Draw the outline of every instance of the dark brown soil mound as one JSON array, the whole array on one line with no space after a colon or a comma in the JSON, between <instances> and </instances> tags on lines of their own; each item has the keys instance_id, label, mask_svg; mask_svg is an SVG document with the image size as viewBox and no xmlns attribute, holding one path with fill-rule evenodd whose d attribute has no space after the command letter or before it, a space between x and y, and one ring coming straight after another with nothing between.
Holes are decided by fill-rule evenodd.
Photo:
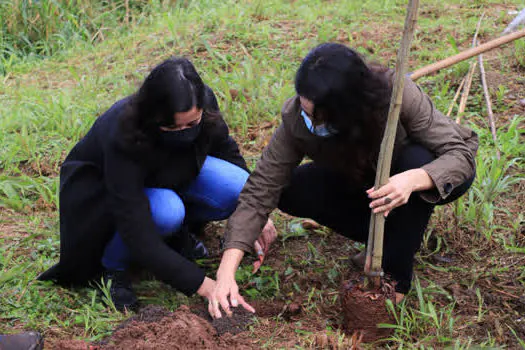
<instances>
[{"instance_id":1,"label":"dark brown soil mound","mask_svg":"<svg viewBox=\"0 0 525 350\"><path fill-rule=\"evenodd\" d=\"M233 313L231 317L227 317L223 315L223 317L219 319L212 319L207 310L203 308L196 308L191 310L196 314L211 323L217 332L219 336L228 333L235 335L242 332L246 330L247 326L252 323L256 315L246 310L242 307L238 307L233 309Z\"/></svg>"},{"instance_id":2,"label":"dark brown soil mound","mask_svg":"<svg viewBox=\"0 0 525 350\"><path fill-rule=\"evenodd\" d=\"M377 325L383 323L395 323L393 318L389 313L386 307L386 300L389 299L395 302L395 290L393 284L384 281L380 290L366 290L363 286L363 279L360 272L352 272L349 280L343 282L341 289L341 294L342 310L344 319L343 328L347 334L351 335L357 332L362 334L362 340L365 342L371 342L388 336L392 333L393 329L389 328L378 328Z\"/></svg>"}]
</instances>

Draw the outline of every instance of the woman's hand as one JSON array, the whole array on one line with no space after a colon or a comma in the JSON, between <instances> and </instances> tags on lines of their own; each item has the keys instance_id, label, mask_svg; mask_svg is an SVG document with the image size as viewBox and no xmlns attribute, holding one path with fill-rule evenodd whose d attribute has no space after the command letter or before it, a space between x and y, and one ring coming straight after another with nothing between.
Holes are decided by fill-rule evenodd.
<instances>
[{"instance_id":1,"label":"woman's hand","mask_svg":"<svg viewBox=\"0 0 525 350\"><path fill-rule=\"evenodd\" d=\"M255 248L257 256L264 255L268 252L269 248L274 241L277 237L277 231L272 220L268 218L268 220L261 233L261 234L255 243Z\"/></svg>"},{"instance_id":2,"label":"woman's hand","mask_svg":"<svg viewBox=\"0 0 525 350\"><path fill-rule=\"evenodd\" d=\"M208 308L208 310L211 314L211 302L212 294L216 287L216 282L208 277L205 277L203 282L197 291L197 294L207 299L209 303Z\"/></svg>"},{"instance_id":3,"label":"woman's hand","mask_svg":"<svg viewBox=\"0 0 525 350\"><path fill-rule=\"evenodd\" d=\"M374 213L379 213L384 212L385 218L395 208L407 203L412 192L426 190L433 188L434 184L432 180L425 170L420 168L409 170L395 175L390 178L387 184L376 190L372 188L366 191L369 197L374 200L370 204L370 208L372 208Z\"/></svg>"},{"instance_id":4,"label":"woman's hand","mask_svg":"<svg viewBox=\"0 0 525 350\"><path fill-rule=\"evenodd\" d=\"M260 236L254 243L254 247L258 260L253 263L253 269L252 273L256 273L262 265L265 257L269 250L270 245L274 242L277 236L277 231L271 219L269 219L264 227Z\"/></svg>"},{"instance_id":5,"label":"woman's hand","mask_svg":"<svg viewBox=\"0 0 525 350\"><path fill-rule=\"evenodd\" d=\"M243 250L235 249L227 249L224 253L217 274L217 282L211 296L208 308L210 315L214 318L222 318L221 307L229 317L232 313L231 307L243 306L247 310L254 313L255 309L246 302L239 292L238 286L235 280L235 273L244 254Z\"/></svg>"}]
</instances>

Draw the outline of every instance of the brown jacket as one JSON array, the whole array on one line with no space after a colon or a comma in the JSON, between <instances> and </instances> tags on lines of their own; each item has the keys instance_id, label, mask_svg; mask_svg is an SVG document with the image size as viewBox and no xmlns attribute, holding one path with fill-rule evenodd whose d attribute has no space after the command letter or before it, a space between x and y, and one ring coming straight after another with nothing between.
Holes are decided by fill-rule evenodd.
<instances>
[{"instance_id":1,"label":"brown jacket","mask_svg":"<svg viewBox=\"0 0 525 350\"><path fill-rule=\"evenodd\" d=\"M282 109L282 122L275 132L269 144L264 150L255 170L250 176L241 193L236 211L229 219L225 236L225 248L238 248L250 253L253 249L253 243L258 237L269 215L277 206L281 192L289 182L294 169L306 155L317 163L327 165L327 153L330 149L319 147L319 138L310 133L300 115L300 105L298 95L286 101ZM455 123L437 110L427 95L423 93L416 84L407 78L405 82L402 106L394 149L394 158L401 147L409 142L415 142L424 146L436 155L436 159L422 167L432 179L436 187L432 190L418 193L425 201L434 203L447 197L453 189L473 176L475 171L475 156L478 145L477 135L471 130Z\"/></svg>"}]
</instances>

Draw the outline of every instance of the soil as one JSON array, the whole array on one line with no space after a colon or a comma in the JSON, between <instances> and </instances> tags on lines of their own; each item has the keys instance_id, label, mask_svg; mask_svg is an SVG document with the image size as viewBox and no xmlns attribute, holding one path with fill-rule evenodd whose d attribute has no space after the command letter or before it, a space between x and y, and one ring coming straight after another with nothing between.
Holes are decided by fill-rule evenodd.
<instances>
[{"instance_id":1,"label":"soil","mask_svg":"<svg viewBox=\"0 0 525 350\"><path fill-rule=\"evenodd\" d=\"M219 319L212 319L207 310L203 308L199 307L191 311L199 316L209 322L216 331L219 336L228 333L235 335L242 332L246 330L248 326L254 322L256 315L248 311L241 307L236 308L230 317L224 316Z\"/></svg>"},{"instance_id":2,"label":"soil","mask_svg":"<svg viewBox=\"0 0 525 350\"><path fill-rule=\"evenodd\" d=\"M80 340L64 340L53 343L53 349L64 350L91 350L176 349L249 349L258 348L247 335L235 336L246 331L248 326L254 323L255 318L267 318L276 316L283 310L288 310L282 303L265 304L259 301L251 304L258 310L258 314L253 314L240 307L235 310L231 317L224 317L220 319L212 319L209 315L203 304L193 305L191 309L185 305L173 312L156 305L149 305L143 308L134 316L121 323L109 337L97 343L90 344ZM291 305L293 314L298 314L297 306Z\"/></svg>"},{"instance_id":3,"label":"soil","mask_svg":"<svg viewBox=\"0 0 525 350\"><path fill-rule=\"evenodd\" d=\"M245 330L246 325L251 322L252 317L240 312L235 313L233 317L211 322L196 314L184 305L174 312L170 312L160 306L149 306L143 309L136 315L122 323L109 338L97 344L88 344L81 341L62 341L54 344L55 349L73 350L80 349L128 350L139 349L143 350L152 349L205 349L209 350L222 349L252 349L253 345L245 338L237 338L233 335Z\"/></svg>"},{"instance_id":4,"label":"soil","mask_svg":"<svg viewBox=\"0 0 525 350\"><path fill-rule=\"evenodd\" d=\"M393 324L395 321L386 308L386 300L389 299L395 302L395 292L394 285L382 279L382 288L374 290L366 290L363 285L364 281L362 273L351 271L349 279L343 282L340 293L340 297L343 315L344 319L343 324L343 328L348 335L352 335L356 333L361 334L363 342L370 342L387 337L393 333L393 328L378 328L377 325L383 323L388 323Z\"/></svg>"},{"instance_id":5,"label":"soil","mask_svg":"<svg viewBox=\"0 0 525 350\"><path fill-rule=\"evenodd\" d=\"M136 315L131 317L123 322L117 327L115 331L127 327L130 323L135 322L141 322L146 323L157 322L164 318L169 316L170 314L169 310L157 305L147 305L139 310L139 311Z\"/></svg>"},{"instance_id":6,"label":"soil","mask_svg":"<svg viewBox=\"0 0 525 350\"><path fill-rule=\"evenodd\" d=\"M217 332L211 324L200 317L191 312L187 306L182 306L176 311L163 317L158 321L132 321L125 326L115 331L104 349L110 350L125 349L225 349L233 347L239 349L250 349L249 344L243 344L230 337L219 337ZM147 314L148 319L157 319L153 314ZM161 310L161 315L165 312Z\"/></svg>"}]
</instances>

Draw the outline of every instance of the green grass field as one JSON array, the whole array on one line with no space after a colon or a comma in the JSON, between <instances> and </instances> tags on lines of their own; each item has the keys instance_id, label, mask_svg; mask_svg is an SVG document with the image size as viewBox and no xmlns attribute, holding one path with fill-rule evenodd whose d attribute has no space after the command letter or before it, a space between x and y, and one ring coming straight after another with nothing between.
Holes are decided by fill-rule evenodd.
<instances>
[{"instance_id":1,"label":"green grass field","mask_svg":"<svg viewBox=\"0 0 525 350\"><path fill-rule=\"evenodd\" d=\"M173 54L190 57L207 84L216 92L222 111L247 159L252 166L278 123L281 104L293 94L293 77L303 56L316 44L328 41L342 42L356 49L370 59L393 67L404 21L406 1L234 0L132 1L128 12L123 0L104 8L103 1L73 2L8 0L0 5L0 197L0 334L35 328L45 334L48 344L61 339L99 340L130 315L119 314L105 304L93 288L70 290L35 281L35 277L58 260L59 246L57 199L59 166L67 153L111 104L134 91L152 67ZM524 38L484 55L497 129L498 143L492 142L479 75L477 71L461 122L474 128L480 136L477 176L473 189L456 203L436 210L417 259L415 288L402 304L391 308L397 319L394 336L369 348L525 348L525 42ZM245 296L271 303L300 302L303 314L290 321L279 316L250 328L260 347L314 347L317 333L328 332L344 345L344 338L335 330L338 287L351 255L361 247L323 230L308 232L289 230L290 218L276 214L280 237L260 274L252 276L248 260L239 273ZM414 70L470 47L478 19L485 12L479 36L481 43L498 36L515 15L508 12L525 8L525 0L492 1L431 0L422 2L408 70ZM469 60L417 81L445 114L469 66ZM156 281L146 280L136 286L141 301L174 309L183 304L202 301L197 297L189 299ZM223 227L216 224L209 230L214 237ZM208 262L212 276L218 262ZM456 118L458 103L454 104L451 117ZM496 159L495 147L501 151L501 159Z\"/></svg>"}]
</instances>

